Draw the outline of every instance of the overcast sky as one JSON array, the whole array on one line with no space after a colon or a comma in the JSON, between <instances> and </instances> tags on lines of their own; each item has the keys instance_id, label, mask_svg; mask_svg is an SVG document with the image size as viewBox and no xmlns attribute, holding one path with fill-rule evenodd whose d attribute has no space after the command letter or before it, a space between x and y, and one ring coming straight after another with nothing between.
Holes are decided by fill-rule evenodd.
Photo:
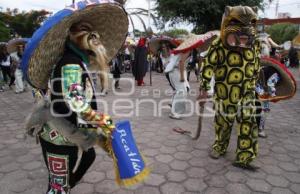
<instances>
[{"instance_id":1,"label":"overcast sky","mask_svg":"<svg viewBox=\"0 0 300 194\"><path fill-rule=\"evenodd\" d=\"M3 9L10 8L18 8L21 10L31 10L33 9L37 10L44 9L51 11L55 13L66 6L72 3L72 0L0 0L0 5ZM300 17L300 0L279 0L279 7L278 12L290 12L292 17ZM129 0L125 8L148 8L148 0ZM277 0L274 0L273 4L266 8L265 13L260 12L260 16L264 16L270 18L275 18L275 7ZM192 25L183 24L175 26L185 28L188 30L192 29ZM142 26L136 18L135 23L135 27L142 30ZM152 9L155 5L154 0L151 4ZM145 21L147 24L147 20L145 17Z\"/></svg>"}]
</instances>

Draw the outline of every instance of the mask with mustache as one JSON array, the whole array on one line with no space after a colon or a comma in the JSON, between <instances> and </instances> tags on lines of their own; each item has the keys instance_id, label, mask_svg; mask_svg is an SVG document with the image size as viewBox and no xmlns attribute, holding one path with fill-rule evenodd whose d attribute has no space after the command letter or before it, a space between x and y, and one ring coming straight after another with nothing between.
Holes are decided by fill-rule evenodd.
<instances>
[{"instance_id":1,"label":"mask with mustache","mask_svg":"<svg viewBox=\"0 0 300 194\"><path fill-rule=\"evenodd\" d=\"M106 50L100 39L102 39L101 38L98 32L93 30L93 26L89 23L85 22L78 22L80 23L73 24L73 25L70 29L70 40L77 45L80 49L84 50L89 54L90 62L89 70L94 71L100 71L100 76L104 82L104 85L108 85L108 72L109 74L108 58L106 52Z\"/></svg>"}]
</instances>

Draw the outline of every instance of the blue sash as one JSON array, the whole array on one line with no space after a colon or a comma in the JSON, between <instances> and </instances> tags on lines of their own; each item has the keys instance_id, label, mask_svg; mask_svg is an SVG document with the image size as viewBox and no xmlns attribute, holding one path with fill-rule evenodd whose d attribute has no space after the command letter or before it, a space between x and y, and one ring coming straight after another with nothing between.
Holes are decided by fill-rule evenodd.
<instances>
[{"instance_id":1,"label":"blue sash","mask_svg":"<svg viewBox=\"0 0 300 194\"><path fill-rule=\"evenodd\" d=\"M144 180L148 176L150 172L148 168L146 168L145 163L138 149L132 134L130 123L127 119L116 123L116 127L112 134L112 139L111 141L114 161L117 178L116 179L118 184L128 186L132 185Z\"/></svg>"}]
</instances>

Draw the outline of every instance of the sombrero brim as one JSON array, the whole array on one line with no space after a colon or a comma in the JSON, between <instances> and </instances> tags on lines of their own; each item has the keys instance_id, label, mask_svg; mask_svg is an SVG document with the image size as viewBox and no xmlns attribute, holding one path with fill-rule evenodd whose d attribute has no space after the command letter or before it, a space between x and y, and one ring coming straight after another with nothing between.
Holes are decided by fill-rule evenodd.
<instances>
[{"instance_id":1,"label":"sombrero brim","mask_svg":"<svg viewBox=\"0 0 300 194\"><path fill-rule=\"evenodd\" d=\"M167 43L171 46L171 49L175 48L181 43L179 42L175 39L167 36L162 36L164 37L154 37L150 39L149 44L149 49L153 54L157 54L160 49L162 43L166 42Z\"/></svg>"},{"instance_id":2,"label":"sombrero brim","mask_svg":"<svg viewBox=\"0 0 300 194\"><path fill-rule=\"evenodd\" d=\"M7 49L8 53L12 53L17 51L17 46L20 45L25 45L28 41L30 39L26 38L18 38L10 40L7 44Z\"/></svg>"},{"instance_id":3,"label":"sombrero brim","mask_svg":"<svg viewBox=\"0 0 300 194\"><path fill-rule=\"evenodd\" d=\"M22 68L30 84L37 88L46 89L47 87L53 66L57 63L64 53L65 46L65 42L69 34L69 29L75 22L84 21L91 23L100 35L101 41L106 49L109 61L113 58L124 43L128 30L128 21L127 14L120 4L112 0L106 1L95 0L93 1L80 1L60 11L48 19L34 34L30 42L27 46L24 53L22 63Z\"/></svg>"},{"instance_id":4,"label":"sombrero brim","mask_svg":"<svg viewBox=\"0 0 300 194\"><path fill-rule=\"evenodd\" d=\"M261 60L261 66L270 66L274 68L279 72L280 76L280 80L276 86L276 95L275 97L267 96L258 96L263 100L269 100L273 102L277 102L277 101L289 99L291 98L295 95L297 86L294 78L291 72L282 64L278 61L274 59L266 57L262 57Z\"/></svg>"},{"instance_id":5,"label":"sombrero brim","mask_svg":"<svg viewBox=\"0 0 300 194\"><path fill-rule=\"evenodd\" d=\"M201 52L207 50L211 43L220 33L219 31L211 31L204 34L199 35L195 35L193 34L188 37L175 49L173 51L174 54L183 53L185 53L192 50L196 48L200 49Z\"/></svg>"}]
</instances>

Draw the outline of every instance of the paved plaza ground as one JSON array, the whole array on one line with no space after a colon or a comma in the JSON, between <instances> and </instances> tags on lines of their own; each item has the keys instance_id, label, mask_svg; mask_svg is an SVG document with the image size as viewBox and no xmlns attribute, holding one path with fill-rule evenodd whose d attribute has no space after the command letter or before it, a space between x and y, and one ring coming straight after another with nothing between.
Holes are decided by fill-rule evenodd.
<instances>
[{"instance_id":1,"label":"paved plaza ground","mask_svg":"<svg viewBox=\"0 0 300 194\"><path fill-rule=\"evenodd\" d=\"M231 144L225 157L218 160L213 160L208 157L208 150L214 139L213 118L204 118L202 134L198 141L194 141L185 136L174 133L171 128L178 126L195 132L198 119L196 115L180 120L173 120L168 117L170 111L167 100L171 98L170 93L164 91L170 88L163 74L153 73L153 85L149 86L149 75L145 78L146 86L136 88L129 96L114 96L111 90L107 96L98 98L107 101L107 106L99 101L99 107L108 107L110 114L114 115L111 107L116 106L115 112L124 115L113 116L114 120L130 119L137 144L147 161L147 165L151 168L151 174L145 182L130 188L121 188L114 182L114 174L112 160L100 148L96 148L97 157L91 168L78 185L72 190L71 194L101 194L105 193L124 194L156 194L160 193L167 194L195 193L212 194L233 194L264 193L281 194L300 193L300 96L299 91L292 100L272 104L272 109L266 125L267 139L259 139L259 154L255 163L260 169L256 172L251 172L235 168L231 164L235 159L236 137L235 128L232 132ZM25 117L33 106L33 100L30 91L17 95L12 90L0 93L0 194L44 194L47 187L47 170L42 158L40 146L35 143L35 139L31 138L23 139L24 129L23 125ZM130 92L131 87L130 81L121 81L121 93ZM196 91L198 87L196 80L192 75L191 87ZM197 97L193 90L188 98L193 100ZM157 108L159 103L163 103L163 109ZM294 75L299 78L299 72L293 71ZM131 77L128 73L122 77ZM130 105L135 108L129 109ZM298 90L300 84L298 80ZM121 109L120 105L125 106Z\"/></svg>"}]
</instances>

